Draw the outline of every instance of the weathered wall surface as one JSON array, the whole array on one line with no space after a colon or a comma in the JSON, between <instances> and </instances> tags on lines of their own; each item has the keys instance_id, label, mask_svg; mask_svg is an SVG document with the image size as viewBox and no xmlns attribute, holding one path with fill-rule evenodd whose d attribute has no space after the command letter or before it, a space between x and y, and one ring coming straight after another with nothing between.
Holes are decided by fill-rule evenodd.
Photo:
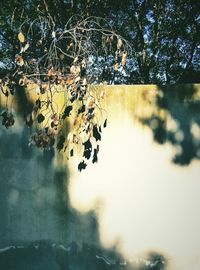
<instances>
[{"instance_id":1,"label":"weathered wall surface","mask_svg":"<svg viewBox=\"0 0 200 270\"><path fill-rule=\"evenodd\" d=\"M96 220L93 212L86 215L81 215L69 207L67 186L68 182L68 175L67 168L61 166L57 170L53 163L53 153L49 152L44 153L36 149L31 149L27 146L28 140L28 130L24 129L17 132L15 129L7 130L1 128L0 131L0 248L10 245L17 245L34 241L47 240L57 243L68 243L72 241L79 243L83 242L98 243L98 233L96 230Z\"/></svg>"},{"instance_id":2,"label":"weathered wall surface","mask_svg":"<svg viewBox=\"0 0 200 270\"><path fill-rule=\"evenodd\" d=\"M68 181L69 173L66 166L56 168L53 162L53 153L48 152L44 153L36 149L32 149L28 147L29 130L21 128L18 129L14 128L7 130L1 126L0 133L0 247L13 244L42 240L49 240L55 242L67 242L72 241L98 243L99 239L97 221L94 213L82 214L78 213L70 207L68 196ZM154 85L114 86L105 86L97 87L98 91L105 91L107 97L105 100L105 108L108 108L110 120L118 119L117 115L120 114L123 106L131 110L135 108L135 116L144 119L151 119L152 115L162 123L166 118L166 114L179 119L183 122L183 131L187 140L182 146L186 153L191 153L188 149L193 149L193 144L189 140L189 135L185 131L186 124L180 116L190 117L188 123L195 120L194 109L189 115L187 103L184 107L177 106L177 104L184 104L184 98L191 99L195 98L196 107L200 96L199 85L189 85L184 85L165 87L161 87ZM168 108L166 109L159 105L158 93L162 94L168 103ZM191 154L190 159L198 157L196 152ZM115 110L109 110L112 103L113 101ZM153 130L153 132L160 132L160 125L157 130ZM177 99L175 104L172 104L174 99ZM174 91L175 95L171 95Z\"/></svg>"},{"instance_id":3,"label":"weathered wall surface","mask_svg":"<svg viewBox=\"0 0 200 270\"><path fill-rule=\"evenodd\" d=\"M70 243L74 241L79 245L85 242L89 244L99 245L99 240L98 223L94 212L89 212L86 214L80 214L70 206L68 195L69 170L64 165L56 166L53 161L54 155L50 152L43 153L37 149L31 149L27 146L29 133L28 129L19 128L19 131L15 128L8 130L2 127L0 130L0 249L9 246L28 245L33 242L39 242L44 240L58 244L63 243L66 247ZM130 112L133 117L134 124L138 124L148 128L152 131L153 138L156 143L161 144L167 142L172 145L177 146L180 151L176 153L171 161L179 165L188 165L194 160L200 160L200 137L195 138L192 134L191 130L192 124L195 127L200 126L199 108L200 108L200 85L183 85L171 87L160 87L153 85L149 86L145 85L138 85L136 86L106 86L99 87L99 91L105 91L107 96L105 100L105 110L107 107L109 121L119 121L121 113L123 115L124 108ZM172 119L179 124L176 132L169 130L168 124ZM48 265L48 260L45 253L45 269L50 269ZM4 268L7 269L28 269L20 267L18 268ZM110 110L113 102L114 109ZM182 134L182 139L177 134ZM123 121L127 115L124 114ZM83 269L78 267L72 269ZM54 270L58 268L51 268Z\"/></svg>"}]
</instances>

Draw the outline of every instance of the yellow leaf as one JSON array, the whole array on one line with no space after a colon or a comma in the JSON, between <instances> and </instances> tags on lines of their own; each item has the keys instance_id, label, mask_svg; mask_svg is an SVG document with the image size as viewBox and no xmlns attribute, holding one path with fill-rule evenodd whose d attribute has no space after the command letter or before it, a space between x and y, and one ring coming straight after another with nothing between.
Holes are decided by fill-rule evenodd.
<instances>
[{"instance_id":1,"label":"yellow leaf","mask_svg":"<svg viewBox=\"0 0 200 270\"><path fill-rule=\"evenodd\" d=\"M24 65L24 61L23 57L18 55L16 58L16 61L17 65L22 66Z\"/></svg>"},{"instance_id":2,"label":"yellow leaf","mask_svg":"<svg viewBox=\"0 0 200 270\"><path fill-rule=\"evenodd\" d=\"M70 72L73 74L78 75L79 74L81 70L79 65L72 65L70 69Z\"/></svg>"},{"instance_id":3,"label":"yellow leaf","mask_svg":"<svg viewBox=\"0 0 200 270\"><path fill-rule=\"evenodd\" d=\"M95 106L95 99L93 97L89 97L87 100L86 105L89 109L96 107Z\"/></svg>"},{"instance_id":4,"label":"yellow leaf","mask_svg":"<svg viewBox=\"0 0 200 270\"><path fill-rule=\"evenodd\" d=\"M114 66L114 70L117 71L119 67L119 64L117 62Z\"/></svg>"},{"instance_id":5,"label":"yellow leaf","mask_svg":"<svg viewBox=\"0 0 200 270\"><path fill-rule=\"evenodd\" d=\"M74 78L69 78L68 80L67 78L66 84L69 85L73 84L75 80Z\"/></svg>"},{"instance_id":6,"label":"yellow leaf","mask_svg":"<svg viewBox=\"0 0 200 270\"><path fill-rule=\"evenodd\" d=\"M127 52L125 52L127 51L123 52L122 59L122 66L125 66L126 64Z\"/></svg>"},{"instance_id":7,"label":"yellow leaf","mask_svg":"<svg viewBox=\"0 0 200 270\"><path fill-rule=\"evenodd\" d=\"M22 32L21 31L18 35L18 38L21 43L24 43L25 42L25 38Z\"/></svg>"}]
</instances>

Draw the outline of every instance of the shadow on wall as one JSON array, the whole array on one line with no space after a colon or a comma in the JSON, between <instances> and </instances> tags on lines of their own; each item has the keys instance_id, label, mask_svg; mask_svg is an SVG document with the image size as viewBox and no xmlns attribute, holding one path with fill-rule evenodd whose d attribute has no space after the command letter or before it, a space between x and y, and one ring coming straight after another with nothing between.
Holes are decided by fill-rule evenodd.
<instances>
[{"instance_id":1,"label":"shadow on wall","mask_svg":"<svg viewBox=\"0 0 200 270\"><path fill-rule=\"evenodd\" d=\"M125 262L122 256L118 253L116 248L105 249L100 245L99 235L98 220L94 210L84 214L78 212L70 206L68 194L68 179L69 173L66 166L60 166L56 168L53 163L54 155L53 149L43 152L37 149L28 147L29 128L25 127L17 129L13 128L6 130L3 126L0 129L0 166L1 170L0 179L0 194L1 198L0 211L0 269L5 270L31 270L35 269L40 270L54 270L58 269L83 270L125 269L126 270L133 269L140 270L149 269L158 270L165 269L166 262L161 255L151 256L147 259L136 262ZM26 119L31 110L32 104L28 101L22 87L20 88L18 98L22 106L18 108L20 115Z\"/></svg>"},{"instance_id":2,"label":"shadow on wall","mask_svg":"<svg viewBox=\"0 0 200 270\"><path fill-rule=\"evenodd\" d=\"M41 242L39 246L33 244L26 248L12 248L0 254L0 265L2 270L39 270L76 270L124 270L165 270L167 265L166 260L162 255L155 253L149 255L149 258L145 259L140 259L136 262L124 261L123 258L114 251L110 251L85 244L80 248L73 242L66 247L62 245L56 246L46 242Z\"/></svg>"},{"instance_id":3,"label":"shadow on wall","mask_svg":"<svg viewBox=\"0 0 200 270\"><path fill-rule=\"evenodd\" d=\"M28 148L28 142L29 130L25 128L18 132L12 129L8 130L0 128L0 166L1 170L0 179L0 192L1 196L0 213L0 269L4 270L31 270L35 269L40 270L54 270L58 269L85 270L123 269L127 270L132 269L142 270L147 269L164 269L165 264L158 262L158 257L149 259L135 263L125 262L122 256L118 253L116 248L105 249L100 245L99 236L98 220L94 210L82 215L70 206L68 194L68 171L66 167L59 166L59 169L54 168L53 162L54 154L53 150L43 152L35 148Z\"/></svg>"},{"instance_id":4,"label":"shadow on wall","mask_svg":"<svg viewBox=\"0 0 200 270\"><path fill-rule=\"evenodd\" d=\"M150 117L138 118L141 123L146 126L150 127L152 131L154 140L160 144L169 143L174 146L175 152L173 159L173 163L180 165L188 165L195 159L200 159L200 113L199 115L200 107L200 94L197 90L197 86L188 84L182 84L184 85L170 86L160 86L159 91L152 105L156 107L154 111ZM144 95L144 99L148 100L148 90L146 95ZM166 117L163 117L164 110L165 112Z\"/></svg>"},{"instance_id":5,"label":"shadow on wall","mask_svg":"<svg viewBox=\"0 0 200 270\"><path fill-rule=\"evenodd\" d=\"M66 166L55 168L52 162L54 157L53 150L43 152L38 149L28 147L28 143L29 131L27 127L17 131L17 128L6 130L3 126L0 129L0 166L1 170L0 179L0 193L1 197L0 212L0 250L4 250L5 247L14 246L21 246L26 247L33 243L39 243L43 241L56 244L61 243L67 244L74 241L79 245L84 242L99 245L98 222L95 212L91 211L83 215L79 213L70 207L68 195L68 171ZM0 260L0 269L9 269L1 264L3 260Z\"/></svg>"}]
</instances>

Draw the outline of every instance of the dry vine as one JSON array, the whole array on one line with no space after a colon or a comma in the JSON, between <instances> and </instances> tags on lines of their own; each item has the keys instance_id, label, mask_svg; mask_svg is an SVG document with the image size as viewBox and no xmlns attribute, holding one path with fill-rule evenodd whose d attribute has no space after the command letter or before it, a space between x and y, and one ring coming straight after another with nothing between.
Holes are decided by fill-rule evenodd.
<instances>
[{"instance_id":1,"label":"dry vine","mask_svg":"<svg viewBox=\"0 0 200 270\"><path fill-rule=\"evenodd\" d=\"M24 116L25 122L33 131L31 138L31 144L34 144L41 148L46 149L53 147L56 140L56 146L59 151L63 150L68 152L67 156L73 156L75 152L81 152L81 160L78 166L80 171L86 167L86 160L92 159L93 163L97 162L99 147L98 143L101 139L102 128L106 126L107 122L105 113L101 107L101 101L104 97L104 93L98 95L94 88L89 87L90 84L105 82L110 83L118 70L125 68L127 55L130 50L129 44L109 27L103 19L92 17L84 19L82 18L71 18L67 23L63 29L57 28L51 16L48 18L40 17L33 21L27 20L21 25L17 36L19 52L15 57L14 69L1 80L1 91L7 99L14 97L17 93L19 86L29 92L34 84L37 97L32 107ZM1 113L2 120L2 124L7 128L13 125L15 121L13 113L10 110L8 105ZM63 131L63 127L70 116L73 118L72 129L67 137ZM61 109L55 102L54 96L62 92L65 96L64 106Z\"/></svg>"}]
</instances>

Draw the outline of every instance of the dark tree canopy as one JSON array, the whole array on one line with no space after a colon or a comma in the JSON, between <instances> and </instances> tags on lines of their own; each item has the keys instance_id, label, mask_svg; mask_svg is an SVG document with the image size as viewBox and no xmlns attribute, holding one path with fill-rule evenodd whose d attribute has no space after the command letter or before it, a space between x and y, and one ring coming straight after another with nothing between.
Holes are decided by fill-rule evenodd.
<instances>
[{"instance_id":1,"label":"dark tree canopy","mask_svg":"<svg viewBox=\"0 0 200 270\"><path fill-rule=\"evenodd\" d=\"M194 82L199 82L200 69L198 61L200 56L200 14L199 16L200 5L199 1L193 0L186 1L182 0L163 0L159 1L147 0L126 0L122 1L108 0L103 1L97 0L48 0L40 1L34 0L30 1L24 0L2 0L0 11L0 29L1 41L0 54L4 63L8 63L10 57L14 58L17 52L17 44L15 43L17 32L21 24L27 19L34 20L38 15L46 17L50 16L58 27L63 28L71 16L80 15L83 17L96 16L106 18L107 22L112 25L115 31L120 34L129 41L132 47L133 53L123 74L118 70L114 73L114 80L106 78L113 75L102 64L103 78L110 83L161 83ZM101 46L97 38L96 46Z\"/></svg>"},{"instance_id":2,"label":"dark tree canopy","mask_svg":"<svg viewBox=\"0 0 200 270\"><path fill-rule=\"evenodd\" d=\"M86 161L91 159L93 163L98 162L99 142L101 138L102 128L106 126L106 114L101 105L105 92L101 93L90 87L91 84L103 82L112 83L117 73L124 73L126 64L127 55L131 55L131 46L123 37L119 35L105 19L97 17L73 14L72 2L69 7L68 16L62 17L63 8L56 10L52 2L48 3L44 0L41 4L27 1L17 2L5 2L2 10L1 47L2 58L1 62L2 70L0 80L0 118L3 126L9 128L15 124L15 116L19 114L31 131L30 145L35 144L38 148L49 149L56 147L58 151L66 152L67 158L78 153L82 160L78 166L79 171L87 167ZM67 130L70 124L70 132Z\"/></svg>"}]
</instances>

